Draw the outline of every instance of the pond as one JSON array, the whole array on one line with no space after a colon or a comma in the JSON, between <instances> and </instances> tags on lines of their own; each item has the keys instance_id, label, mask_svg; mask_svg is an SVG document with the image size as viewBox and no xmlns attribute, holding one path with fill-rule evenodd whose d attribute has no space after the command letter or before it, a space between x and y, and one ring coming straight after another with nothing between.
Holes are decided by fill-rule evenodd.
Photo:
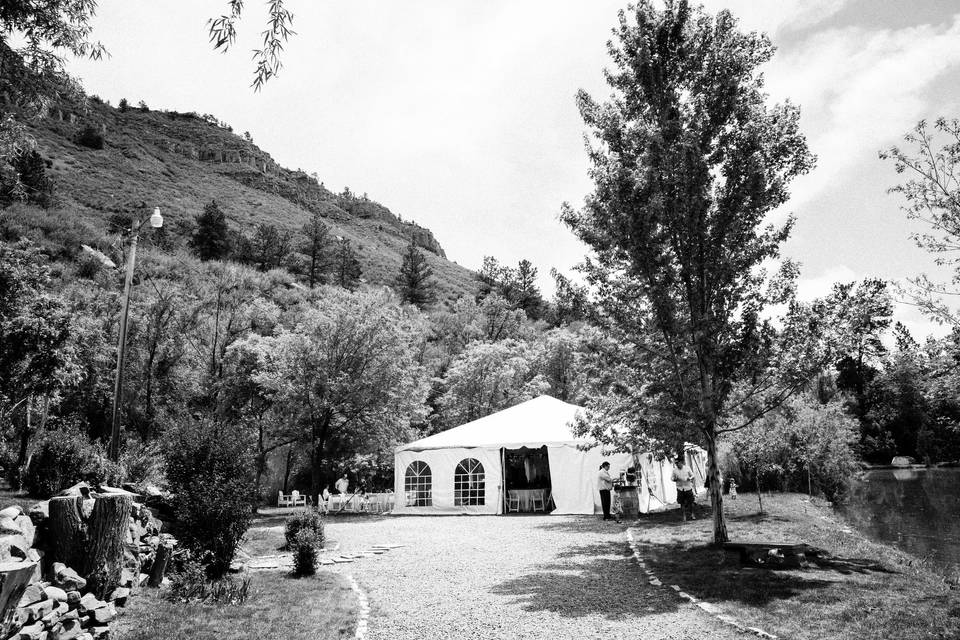
<instances>
[{"instance_id":1,"label":"pond","mask_svg":"<svg viewBox=\"0 0 960 640\"><path fill-rule=\"evenodd\" d=\"M946 469L889 469L868 471L852 488L850 498L843 510L848 519L860 530L874 539L892 544L917 557L929 559L947 569L960 568L960 468Z\"/></svg>"}]
</instances>

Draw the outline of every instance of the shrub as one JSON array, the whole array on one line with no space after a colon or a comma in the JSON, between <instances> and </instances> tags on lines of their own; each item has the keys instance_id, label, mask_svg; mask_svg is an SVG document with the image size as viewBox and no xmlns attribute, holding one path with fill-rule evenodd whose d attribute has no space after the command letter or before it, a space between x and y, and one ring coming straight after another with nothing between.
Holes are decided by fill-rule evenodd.
<instances>
[{"instance_id":1,"label":"shrub","mask_svg":"<svg viewBox=\"0 0 960 640\"><path fill-rule=\"evenodd\" d=\"M49 497L81 480L95 483L104 480L105 470L109 464L105 459L101 450L90 442L85 434L74 429L47 432L39 442L24 476L24 483L31 495L44 498Z\"/></svg>"},{"instance_id":2,"label":"shrub","mask_svg":"<svg viewBox=\"0 0 960 640\"><path fill-rule=\"evenodd\" d=\"M94 127L89 125L82 129L76 137L76 143L82 146L97 150L103 149L104 143L104 139L101 133Z\"/></svg>"},{"instance_id":3,"label":"shrub","mask_svg":"<svg viewBox=\"0 0 960 640\"><path fill-rule=\"evenodd\" d=\"M119 111L121 112L125 112L128 110L129 106L128 102L126 98L121 98L118 104Z\"/></svg>"},{"instance_id":4,"label":"shrub","mask_svg":"<svg viewBox=\"0 0 960 640\"><path fill-rule=\"evenodd\" d=\"M294 574L301 576L311 575L315 574L317 565L319 550L315 536L308 530L304 529L299 531L294 539L292 547L293 552Z\"/></svg>"},{"instance_id":5,"label":"shrub","mask_svg":"<svg viewBox=\"0 0 960 640\"><path fill-rule=\"evenodd\" d=\"M316 546L322 548L325 540L324 525L324 521L319 511L315 509L308 509L293 516L287 520L285 527L285 537L288 549L292 550L297 537L301 531L305 531L309 533L315 541Z\"/></svg>"},{"instance_id":6,"label":"shrub","mask_svg":"<svg viewBox=\"0 0 960 640\"><path fill-rule=\"evenodd\" d=\"M212 603L235 605L243 604L249 597L251 580L248 578L239 580L229 577L214 581L209 581L202 564L194 560L188 560L181 565L180 569L171 575L170 587L165 596L169 601L184 603L189 602Z\"/></svg>"},{"instance_id":7,"label":"shrub","mask_svg":"<svg viewBox=\"0 0 960 640\"><path fill-rule=\"evenodd\" d=\"M94 280L98 274L102 271L103 265L100 259L93 255L87 254L83 254L78 258L76 268L76 274L78 278Z\"/></svg>"},{"instance_id":8,"label":"shrub","mask_svg":"<svg viewBox=\"0 0 960 640\"><path fill-rule=\"evenodd\" d=\"M167 466L168 487L175 494L174 509L178 539L206 565L208 575L217 578L228 570L238 547L253 517L255 501L255 460L247 434L226 424L189 418L170 428L165 435L164 447Z\"/></svg>"}]
</instances>

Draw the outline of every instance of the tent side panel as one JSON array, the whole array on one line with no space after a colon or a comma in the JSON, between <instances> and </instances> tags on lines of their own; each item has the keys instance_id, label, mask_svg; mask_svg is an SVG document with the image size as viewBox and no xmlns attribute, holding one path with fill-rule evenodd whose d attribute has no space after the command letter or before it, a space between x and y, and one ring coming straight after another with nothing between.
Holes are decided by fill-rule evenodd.
<instances>
[{"instance_id":1,"label":"tent side panel","mask_svg":"<svg viewBox=\"0 0 960 640\"><path fill-rule=\"evenodd\" d=\"M548 451L553 499L556 507L552 515L564 515L571 514L590 515L600 510L600 503L597 476L601 462L607 459L611 464L610 474L615 477L632 465L632 455L625 453L620 453L604 456L600 448L596 447L586 451L579 450L574 446L549 446Z\"/></svg>"},{"instance_id":2,"label":"tent side panel","mask_svg":"<svg viewBox=\"0 0 960 640\"><path fill-rule=\"evenodd\" d=\"M452 448L420 451L398 451L395 455L395 482L396 504L394 510L394 514L495 514L500 512L502 501L500 497L502 471L498 449ZM477 459L482 465L484 470L484 500L482 505L455 505L455 492L454 485L456 469L460 462L469 458ZM406 506L405 480L406 470L414 460L424 461L431 468L432 506Z\"/></svg>"}]
</instances>

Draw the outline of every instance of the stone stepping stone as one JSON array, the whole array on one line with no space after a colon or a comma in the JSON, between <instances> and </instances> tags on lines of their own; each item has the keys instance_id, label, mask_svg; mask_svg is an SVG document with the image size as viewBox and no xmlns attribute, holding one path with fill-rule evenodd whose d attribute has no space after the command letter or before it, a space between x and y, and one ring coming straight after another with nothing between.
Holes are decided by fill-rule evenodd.
<instances>
[{"instance_id":1,"label":"stone stepping stone","mask_svg":"<svg viewBox=\"0 0 960 640\"><path fill-rule=\"evenodd\" d=\"M407 545L403 544L375 544L377 545L372 545L376 548L380 548L391 549L404 547Z\"/></svg>"},{"instance_id":2,"label":"stone stepping stone","mask_svg":"<svg viewBox=\"0 0 960 640\"><path fill-rule=\"evenodd\" d=\"M336 564L334 560L324 558L320 558L319 560L318 558L318 564L321 565L332 565Z\"/></svg>"},{"instance_id":3,"label":"stone stepping stone","mask_svg":"<svg viewBox=\"0 0 960 640\"><path fill-rule=\"evenodd\" d=\"M350 558L342 557L334 557L331 562L338 563L349 563L354 562L354 559Z\"/></svg>"}]
</instances>

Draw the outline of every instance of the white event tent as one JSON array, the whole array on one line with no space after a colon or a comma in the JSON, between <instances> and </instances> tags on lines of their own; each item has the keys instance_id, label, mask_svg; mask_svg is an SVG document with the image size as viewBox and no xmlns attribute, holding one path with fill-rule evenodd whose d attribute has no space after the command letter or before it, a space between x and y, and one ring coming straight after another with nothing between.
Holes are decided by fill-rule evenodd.
<instances>
[{"instance_id":1,"label":"white event tent","mask_svg":"<svg viewBox=\"0 0 960 640\"><path fill-rule=\"evenodd\" d=\"M582 408L548 396L542 396L449 430L398 447L395 453L395 514L427 514L448 513L499 514L504 512L505 492L514 488L511 477L531 480L549 488L555 507L552 514L593 514L600 509L596 475L603 460L611 462L610 474L615 477L634 465L640 472L640 512L646 512L676 501L676 487L670 479L671 465L669 461L657 461L649 454L616 453L605 456L600 448L589 439L574 437L571 427ZM697 477L698 487L702 487L705 459L703 449L689 447L686 457Z\"/></svg>"}]
</instances>

